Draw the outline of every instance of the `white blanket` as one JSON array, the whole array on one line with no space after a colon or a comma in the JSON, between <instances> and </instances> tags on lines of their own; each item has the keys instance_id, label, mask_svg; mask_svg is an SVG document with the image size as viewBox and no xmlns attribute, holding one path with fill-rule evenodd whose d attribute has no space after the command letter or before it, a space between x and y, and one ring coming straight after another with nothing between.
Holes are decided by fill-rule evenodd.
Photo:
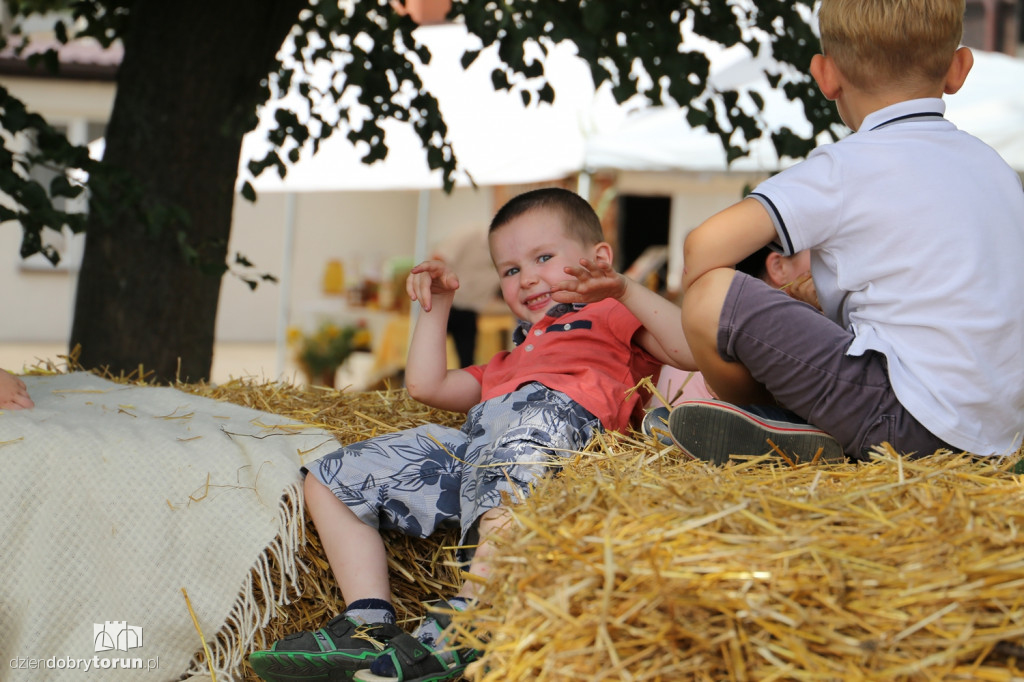
<instances>
[{"instance_id":1,"label":"white blanket","mask_svg":"<svg viewBox=\"0 0 1024 682\"><path fill-rule=\"evenodd\" d=\"M0 680L145 680L211 679L206 664L193 657L203 644L191 618L183 587L206 639L212 643L223 629L231 644L212 648L212 663L219 680L240 679L240 663L251 647L254 634L272 616L275 603L285 602L297 576L295 553L303 539L299 467L337 446L330 434L271 414L195 396L170 388L119 385L85 373L25 378L36 408L0 414ZM275 579L281 588L256 601L251 590L253 569L266 587ZM270 557L281 567L283 575L270 576Z\"/></svg>"}]
</instances>

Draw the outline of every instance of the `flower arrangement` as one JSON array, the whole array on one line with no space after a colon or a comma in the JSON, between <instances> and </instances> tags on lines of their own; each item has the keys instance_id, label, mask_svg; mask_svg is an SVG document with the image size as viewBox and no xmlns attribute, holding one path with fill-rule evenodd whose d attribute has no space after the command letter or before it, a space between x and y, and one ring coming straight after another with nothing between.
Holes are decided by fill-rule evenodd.
<instances>
[{"instance_id":1,"label":"flower arrangement","mask_svg":"<svg viewBox=\"0 0 1024 682\"><path fill-rule=\"evenodd\" d=\"M306 334L294 326L288 329L288 343L295 348L295 359L308 377L310 382L333 387L335 373L353 351L370 351L371 335L364 321L351 325L340 325L330 322L323 323L314 333Z\"/></svg>"}]
</instances>

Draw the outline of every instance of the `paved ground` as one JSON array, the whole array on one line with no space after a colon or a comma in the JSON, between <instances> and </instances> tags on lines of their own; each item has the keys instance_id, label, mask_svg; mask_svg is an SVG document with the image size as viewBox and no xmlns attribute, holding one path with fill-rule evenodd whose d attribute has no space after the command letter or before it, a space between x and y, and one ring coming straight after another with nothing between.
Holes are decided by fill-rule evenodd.
<instances>
[{"instance_id":1,"label":"paved ground","mask_svg":"<svg viewBox=\"0 0 1024 682\"><path fill-rule=\"evenodd\" d=\"M212 380L216 383L223 383L234 377L274 378L277 374L277 352L274 343L221 343L216 345L212 370ZM65 344L49 343L37 343L35 344L0 344L0 367L18 374L25 367L35 366L42 359L49 359L57 362L57 356L67 353ZM301 382L303 379L294 365L286 358L284 372L285 378L291 381Z\"/></svg>"}]
</instances>

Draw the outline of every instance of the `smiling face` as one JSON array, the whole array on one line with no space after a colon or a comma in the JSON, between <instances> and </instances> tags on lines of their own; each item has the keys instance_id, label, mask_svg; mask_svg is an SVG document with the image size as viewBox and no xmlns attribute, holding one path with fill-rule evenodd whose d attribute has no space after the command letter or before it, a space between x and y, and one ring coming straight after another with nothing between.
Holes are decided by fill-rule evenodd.
<instances>
[{"instance_id":1,"label":"smiling face","mask_svg":"<svg viewBox=\"0 0 1024 682\"><path fill-rule=\"evenodd\" d=\"M551 299L550 291L551 285L569 278L563 269L568 266L578 266L581 258L594 259L597 245L587 245L567 235L560 212L549 208L536 208L512 219L491 232L489 238L491 254L499 276L503 298L510 309L518 318L534 323L543 318L546 311L557 303Z\"/></svg>"}]
</instances>

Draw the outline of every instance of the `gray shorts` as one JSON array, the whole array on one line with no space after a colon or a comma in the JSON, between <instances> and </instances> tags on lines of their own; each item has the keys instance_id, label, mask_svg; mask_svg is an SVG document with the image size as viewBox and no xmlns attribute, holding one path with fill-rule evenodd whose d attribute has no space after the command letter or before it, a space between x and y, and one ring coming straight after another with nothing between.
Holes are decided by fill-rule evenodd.
<instances>
[{"instance_id":1,"label":"gray shorts","mask_svg":"<svg viewBox=\"0 0 1024 682\"><path fill-rule=\"evenodd\" d=\"M601 428L600 421L568 396L537 383L529 383L509 394L488 400L471 408L461 429L428 424L348 445L308 465L308 471L331 490L368 525L380 529L398 529L411 536L427 537L441 526L460 526L462 544L474 544L477 519L489 509L526 498L537 480L560 469L565 459L584 447Z\"/></svg>"},{"instance_id":2,"label":"gray shorts","mask_svg":"<svg viewBox=\"0 0 1024 682\"><path fill-rule=\"evenodd\" d=\"M760 280L737 272L725 300L719 321L718 352L724 360L743 363L755 380L764 385L780 405L836 438L850 457L863 460L872 446L888 441L898 452L925 456L941 448L954 449L925 429L898 401L889 381L886 358L873 350L861 356L846 355L854 335L830 320L814 308L772 288Z\"/></svg>"}]
</instances>

